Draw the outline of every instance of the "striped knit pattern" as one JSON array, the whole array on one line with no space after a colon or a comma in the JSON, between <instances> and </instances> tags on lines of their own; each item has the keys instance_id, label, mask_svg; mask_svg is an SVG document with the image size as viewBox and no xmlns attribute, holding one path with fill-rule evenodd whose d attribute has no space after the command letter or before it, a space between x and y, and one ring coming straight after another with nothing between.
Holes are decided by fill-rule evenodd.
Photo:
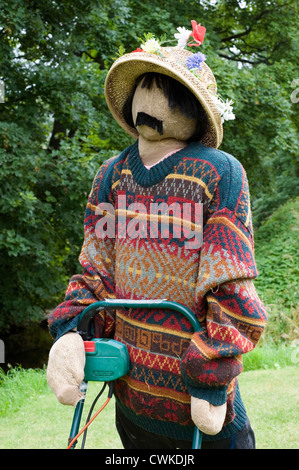
<instances>
[{"instance_id":1,"label":"striped knit pattern","mask_svg":"<svg viewBox=\"0 0 299 470\"><path fill-rule=\"evenodd\" d=\"M193 143L148 170L142 164L136 142L118 156L104 163L95 178L86 209L84 242L80 258L83 272L70 280L65 301L52 312L49 319L50 330L54 336L59 337L75 325L79 314L87 305L105 298L150 299L166 299L184 304L194 312L203 327L202 332L194 332L188 321L177 312L157 309L132 309L111 313L103 312L96 318L95 331L98 336L113 337L127 345L131 362L129 374L116 382L116 399L123 412L138 425L150 431L182 439L192 439L193 425L190 415L190 394L206 400L215 405L228 404L224 429L216 436L203 436L206 440L227 437L245 424L246 414L238 388L237 377L242 370L242 354L252 350L261 336L266 320L266 312L256 292L252 281L257 275L254 257L249 195L245 171L235 158L223 152ZM201 203L203 212L203 238L201 247L186 248L187 233L177 232L186 215L181 211L156 214L156 238L151 235L147 212L140 217L137 204L147 208L154 202L164 205L190 203L191 225L194 229L199 224L195 217L194 204ZM103 216L98 204L111 206L117 219L115 238L100 237L99 229ZM161 223L168 214L169 233L163 232ZM141 237L140 227L134 218L138 213L145 232Z\"/></svg>"}]
</instances>

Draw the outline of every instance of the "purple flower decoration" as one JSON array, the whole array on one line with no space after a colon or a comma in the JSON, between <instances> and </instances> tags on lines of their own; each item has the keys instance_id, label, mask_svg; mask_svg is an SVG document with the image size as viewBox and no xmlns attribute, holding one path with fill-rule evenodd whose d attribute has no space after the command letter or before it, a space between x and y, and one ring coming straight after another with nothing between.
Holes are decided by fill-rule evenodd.
<instances>
[{"instance_id":1,"label":"purple flower decoration","mask_svg":"<svg viewBox=\"0 0 299 470\"><path fill-rule=\"evenodd\" d=\"M197 69L195 70L201 70L201 63L205 61L206 60L206 56L200 52L197 53L187 58L186 65L189 70Z\"/></svg>"}]
</instances>

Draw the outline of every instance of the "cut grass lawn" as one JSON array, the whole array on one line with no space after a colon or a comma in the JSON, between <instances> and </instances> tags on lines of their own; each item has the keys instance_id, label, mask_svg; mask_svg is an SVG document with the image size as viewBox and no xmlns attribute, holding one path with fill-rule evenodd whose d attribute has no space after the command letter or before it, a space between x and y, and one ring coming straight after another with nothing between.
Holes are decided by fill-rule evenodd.
<instances>
[{"instance_id":1,"label":"cut grass lawn","mask_svg":"<svg viewBox=\"0 0 299 470\"><path fill-rule=\"evenodd\" d=\"M298 396L299 370L296 366L279 369L259 370L242 373L239 380L241 392L246 409L256 436L256 446L260 449L299 449L299 401Z\"/></svg>"},{"instance_id":2,"label":"cut grass lawn","mask_svg":"<svg viewBox=\"0 0 299 470\"><path fill-rule=\"evenodd\" d=\"M0 402L3 416L0 411L0 449L62 449L66 448L74 411L73 407L64 406L58 403L55 397L47 385L44 371L25 371L22 378L18 379L18 373L11 380L16 380L15 387L19 381L19 393L22 394L22 382L27 390L26 377L31 374L30 380L31 384L30 393L23 401L19 409L17 395L11 397L11 401L6 401L6 411L4 411L3 404L10 393L9 386L4 383L0 388ZM239 379L242 396L256 436L256 444L258 449L294 449L299 447L299 426L298 385L299 369L294 366L277 369L260 370L243 372ZM86 443L86 449L123 449L115 427L114 420L114 399L108 405L89 427ZM90 383L87 395L85 407L81 423L82 428L91 404L102 384ZM105 400L107 395L107 388L96 406L97 410ZM80 449L81 437L76 447Z\"/></svg>"}]
</instances>

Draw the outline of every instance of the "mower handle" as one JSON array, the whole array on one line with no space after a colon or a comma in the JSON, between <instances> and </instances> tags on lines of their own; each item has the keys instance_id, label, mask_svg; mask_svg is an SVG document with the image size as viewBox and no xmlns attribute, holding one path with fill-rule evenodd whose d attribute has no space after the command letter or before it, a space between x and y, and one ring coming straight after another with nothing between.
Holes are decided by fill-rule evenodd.
<instances>
[{"instance_id":1,"label":"mower handle","mask_svg":"<svg viewBox=\"0 0 299 470\"><path fill-rule=\"evenodd\" d=\"M158 300L141 300L119 299L107 299L102 301L98 301L86 307L80 315L78 327L78 331L82 336L84 340L88 340L92 338L91 329L91 321L96 313L103 310L111 308L158 308L169 309L177 311L189 320L195 332L199 331L202 329L199 322L192 311L187 307L181 304L164 299ZM192 448L196 449L201 448L202 434L196 426L195 426L193 438Z\"/></svg>"},{"instance_id":2,"label":"mower handle","mask_svg":"<svg viewBox=\"0 0 299 470\"><path fill-rule=\"evenodd\" d=\"M102 310L112 308L158 308L169 309L177 311L184 315L189 321L195 331L201 331L201 326L197 319L191 310L187 307L181 304L163 299L159 300L140 300L118 299L107 299L102 301L98 301L86 307L80 315L78 330L83 333L90 335L89 327L89 323L96 313Z\"/></svg>"}]
</instances>

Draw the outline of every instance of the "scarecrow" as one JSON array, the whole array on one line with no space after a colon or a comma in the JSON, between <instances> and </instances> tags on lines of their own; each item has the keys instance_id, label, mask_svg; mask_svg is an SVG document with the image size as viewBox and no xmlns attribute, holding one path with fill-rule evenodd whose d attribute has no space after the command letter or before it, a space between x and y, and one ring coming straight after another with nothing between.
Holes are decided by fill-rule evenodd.
<instances>
[{"instance_id":1,"label":"scarecrow","mask_svg":"<svg viewBox=\"0 0 299 470\"><path fill-rule=\"evenodd\" d=\"M185 46L200 46L206 29L192 20L192 31L178 27L177 47L163 47L155 37L148 35L139 49L118 58L109 70L105 85L105 94L108 107L119 125L135 139L133 144L103 164L95 177L88 201L85 216L85 238L79 259L83 269L82 274L74 275L69 282L65 299L49 316L49 328L56 341L50 351L47 374L48 382L61 404L75 405L82 395L78 387L84 376L85 355L82 337L75 332L80 314L90 304L103 299L166 299L183 304L192 310L203 329L194 333L188 321L177 312L158 309L134 309L99 312L94 321L95 336L117 339L128 347L131 367L128 374L115 383L116 423L124 448L139 449L191 448L194 424L203 432L203 448L254 448L254 437L238 387L238 376L242 370L242 355L255 347L265 326L266 313L253 285L257 272L254 255L249 193L246 174L240 162L229 154L218 149L222 141L224 120L234 119L231 102L222 100L217 93L216 81L201 52L193 53ZM115 224L110 231L104 227L109 211Z\"/></svg>"}]
</instances>

